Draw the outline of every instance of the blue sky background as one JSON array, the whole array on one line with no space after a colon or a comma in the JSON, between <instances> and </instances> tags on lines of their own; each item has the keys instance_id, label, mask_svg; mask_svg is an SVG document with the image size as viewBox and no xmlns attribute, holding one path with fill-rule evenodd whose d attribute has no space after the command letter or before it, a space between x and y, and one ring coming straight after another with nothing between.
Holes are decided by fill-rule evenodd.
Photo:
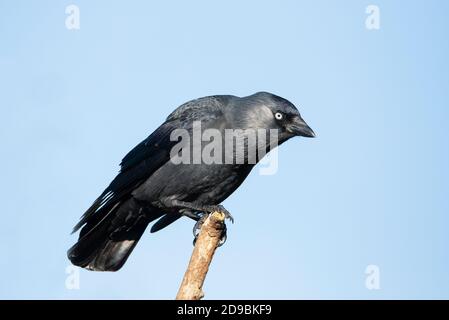
<instances>
[{"instance_id":1,"label":"blue sky background","mask_svg":"<svg viewBox=\"0 0 449 320\"><path fill-rule=\"evenodd\" d=\"M175 107L190 99L213 94L247 95L263 90L279 94L296 104L317 135L317 139L293 139L279 149L280 165L276 176L260 176L255 170L239 190L224 203L237 220L229 227L227 244L218 250L205 283L206 298L340 299L421 298L449 298L449 165L449 40L448 1L422 1L196 1L12 1L0 0L0 116L1 169L0 298L62 299L103 298L171 299L175 296L192 250L191 221L185 219L157 234L146 233L123 269L117 273L96 273L80 270L80 290L66 289L67 250L76 240L70 229L118 171L118 164L126 152L153 131ZM71 32L65 28L65 6L74 3L81 9L81 30ZM373 32L365 29L365 7L371 3L380 6L381 29ZM372 263L380 268L380 290L368 290L365 286L365 268Z\"/></svg>"}]
</instances>

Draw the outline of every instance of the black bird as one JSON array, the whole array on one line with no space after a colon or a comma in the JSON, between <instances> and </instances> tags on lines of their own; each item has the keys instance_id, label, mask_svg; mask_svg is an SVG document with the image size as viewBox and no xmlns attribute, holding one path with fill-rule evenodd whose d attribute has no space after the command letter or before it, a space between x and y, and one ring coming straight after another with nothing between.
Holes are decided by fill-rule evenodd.
<instances>
[{"instance_id":1,"label":"black bird","mask_svg":"<svg viewBox=\"0 0 449 320\"><path fill-rule=\"evenodd\" d=\"M220 204L239 187L254 166L254 163L213 164L175 164L171 159L171 150L179 141L169 138L174 129L186 129L191 135L194 121L201 121L202 129L214 128L222 132L226 129L278 129L278 145L295 136L314 137L314 132L301 117L299 112L293 104L284 98L265 92L260 92L243 98L229 95L221 95L205 97L190 101L182 105L169 115L165 122L150 135L127 154L122 160L120 172L86 212L74 228L73 233L81 228L77 243L68 250L68 257L74 265L97 271L116 271L122 267L150 222L160 219L151 227L151 232L155 232L165 227L183 216L187 216L197 220L203 215L215 211L224 212L228 218L233 218ZM267 152L272 147L268 143Z\"/></svg>"}]
</instances>

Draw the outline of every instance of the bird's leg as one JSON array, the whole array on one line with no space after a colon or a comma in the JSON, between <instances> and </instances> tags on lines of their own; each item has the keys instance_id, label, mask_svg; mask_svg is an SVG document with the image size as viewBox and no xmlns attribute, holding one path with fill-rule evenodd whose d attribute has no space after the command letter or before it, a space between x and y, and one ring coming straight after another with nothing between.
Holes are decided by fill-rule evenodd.
<instances>
[{"instance_id":1,"label":"bird's leg","mask_svg":"<svg viewBox=\"0 0 449 320\"><path fill-rule=\"evenodd\" d=\"M194 242L195 243L200 231L201 227L206 219L211 213L215 212L219 212L224 214L226 219L228 219L234 224L234 219L227 209L226 209L221 205L201 205L191 202L187 202L179 200L173 199L164 199L162 202L165 207L170 208L174 208L179 209L180 213L197 221L193 228ZM224 228L222 233L222 237L218 246L224 245L227 237L227 232L226 225L224 224ZM202 215L195 212L203 212Z\"/></svg>"},{"instance_id":2,"label":"bird's leg","mask_svg":"<svg viewBox=\"0 0 449 320\"><path fill-rule=\"evenodd\" d=\"M196 211L195 211L188 209L182 209L178 211L182 215L192 219L196 221L199 221L201 219L202 215L202 214Z\"/></svg>"},{"instance_id":3,"label":"bird's leg","mask_svg":"<svg viewBox=\"0 0 449 320\"><path fill-rule=\"evenodd\" d=\"M192 202L187 202L175 199L165 199L161 202L165 207L171 209L171 208L178 209L190 209L196 211L203 212L209 214L215 212L219 212L224 214L226 219L229 219L234 224L234 219L230 213L221 205L202 205Z\"/></svg>"}]
</instances>

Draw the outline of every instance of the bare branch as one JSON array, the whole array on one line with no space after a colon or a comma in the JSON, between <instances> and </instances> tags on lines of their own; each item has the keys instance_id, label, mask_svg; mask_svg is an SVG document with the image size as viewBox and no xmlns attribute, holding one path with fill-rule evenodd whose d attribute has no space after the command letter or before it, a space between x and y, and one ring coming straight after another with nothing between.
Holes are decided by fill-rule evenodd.
<instances>
[{"instance_id":1,"label":"bare branch","mask_svg":"<svg viewBox=\"0 0 449 320\"><path fill-rule=\"evenodd\" d=\"M202 290L203 284L216 249L219 243L223 233L225 216L223 213L213 212L206 220L202 226L199 234L187 269L176 298L178 300L199 300L205 296Z\"/></svg>"}]
</instances>

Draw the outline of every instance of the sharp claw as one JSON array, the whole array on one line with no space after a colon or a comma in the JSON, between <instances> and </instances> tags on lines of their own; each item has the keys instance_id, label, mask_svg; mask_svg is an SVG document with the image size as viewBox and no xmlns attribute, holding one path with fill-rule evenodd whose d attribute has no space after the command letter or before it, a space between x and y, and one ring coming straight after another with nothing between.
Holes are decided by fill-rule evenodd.
<instances>
[{"instance_id":1,"label":"sharp claw","mask_svg":"<svg viewBox=\"0 0 449 320\"><path fill-rule=\"evenodd\" d=\"M219 206L212 206L207 208L207 212L205 212L195 224L192 231L194 236L193 244L194 246L196 242L202 226L205 220L209 215L209 213L215 212L219 212L224 214L225 218L234 223L234 219L233 217L228 210L227 210L221 205L217 205ZM226 242L227 238L227 229L225 224L223 224L224 226L223 234L218 245L218 247L220 247Z\"/></svg>"},{"instance_id":2,"label":"sharp claw","mask_svg":"<svg viewBox=\"0 0 449 320\"><path fill-rule=\"evenodd\" d=\"M217 246L217 247L221 247L226 241L227 240L227 236L226 229L223 233L223 234Z\"/></svg>"},{"instance_id":3,"label":"sharp claw","mask_svg":"<svg viewBox=\"0 0 449 320\"><path fill-rule=\"evenodd\" d=\"M234 223L234 219L233 217L228 210L223 207L222 205L218 205L216 209L216 211L218 211L224 214L226 219L228 219L232 222L230 223Z\"/></svg>"},{"instance_id":4,"label":"sharp claw","mask_svg":"<svg viewBox=\"0 0 449 320\"><path fill-rule=\"evenodd\" d=\"M197 237L204 222L207 216L207 214L203 214L195 224L192 231L195 238Z\"/></svg>"}]
</instances>

